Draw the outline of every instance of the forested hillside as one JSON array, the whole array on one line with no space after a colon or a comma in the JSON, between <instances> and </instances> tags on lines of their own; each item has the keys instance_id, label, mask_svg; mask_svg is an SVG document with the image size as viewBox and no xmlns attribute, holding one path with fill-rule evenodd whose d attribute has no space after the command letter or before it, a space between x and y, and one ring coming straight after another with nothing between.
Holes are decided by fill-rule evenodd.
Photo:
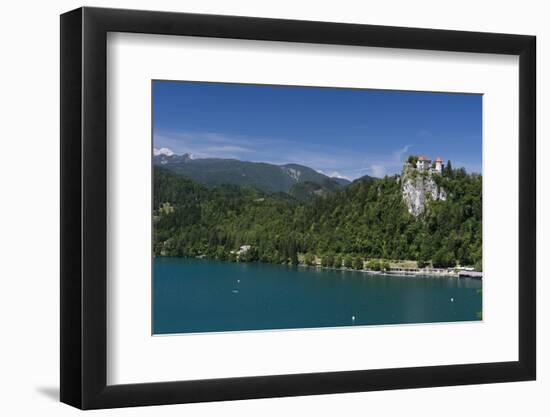
<instances>
[{"instance_id":1,"label":"forested hillside","mask_svg":"<svg viewBox=\"0 0 550 417\"><path fill-rule=\"evenodd\" d=\"M421 266L431 262L433 266L476 265L479 270L481 262L482 179L480 175L467 173L462 169L449 169L434 178L438 186L445 190L447 199L427 202L425 210L417 217L410 214L403 199L400 176L389 176L382 179L365 178L357 180L346 187L325 192L322 186L305 182L287 192L268 193L254 188L231 185L208 187L156 165L154 173L154 252L156 256L204 256L236 261L236 251L243 245L251 245L251 249L241 255L239 261L257 261L280 263L312 262L315 256L351 265L355 259L417 260Z\"/></svg>"},{"instance_id":2,"label":"forested hillside","mask_svg":"<svg viewBox=\"0 0 550 417\"><path fill-rule=\"evenodd\" d=\"M329 191L341 188L347 185L351 182L342 178L332 178L303 165L294 164L276 165L268 163L244 161L233 159L210 158L194 159L188 154L179 155L173 154L159 154L154 157L154 164L181 175L207 186L219 186L225 184L230 184L253 187L266 192L289 192L292 187L298 184L308 183L322 184L325 191Z\"/></svg>"}]
</instances>

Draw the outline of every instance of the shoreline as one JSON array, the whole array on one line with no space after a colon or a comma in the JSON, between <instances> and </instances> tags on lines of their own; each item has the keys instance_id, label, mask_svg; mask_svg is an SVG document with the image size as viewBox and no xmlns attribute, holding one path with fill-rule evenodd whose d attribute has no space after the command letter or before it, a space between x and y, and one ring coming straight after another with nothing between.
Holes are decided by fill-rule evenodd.
<instances>
[{"instance_id":1,"label":"shoreline","mask_svg":"<svg viewBox=\"0 0 550 417\"><path fill-rule=\"evenodd\" d=\"M203 255L197 256L175 256L153 255L153 258L167 258L171 257L178 258L203 259L214 260L219 262L234 263L241 263L245 264L254 263L263 263L276 265L297 266L295 267L321 269L346 272L358 272L373 275L404 277L419 277L454 278L467 278L479 280L483 280L483 276L482 272L463 270L457 271L459 272L444 270L437 271L429 270L415 270L409 269L406 271L378 271L366 269L357 269L345 267L330 267L318 265L309 265L302 263L295 265L281 263L281 264L257 261L255 262L243 262L239 261L235 262L207 257Z\"/></svg>"},{"instance_id":2,"label":"shoreline","mask_svg":"<svg viewBox=\"0 0 550 417\"><path fill-rule=\"evenodd\" d=\"M407 277L420 277L424 276L428 277L447 278L466 278L482 280L482 273L476 272L470 276L470 274L475 271L445 272L426 271L424 270L402 272L396 271L377 271L365 269L356 269L343 267L339 268L335 267L326 267L318 265L311 265L299 264L298 267L321 269L349 272L355 272L366 273L372 275Z\"/></svg>"}]
</instances>

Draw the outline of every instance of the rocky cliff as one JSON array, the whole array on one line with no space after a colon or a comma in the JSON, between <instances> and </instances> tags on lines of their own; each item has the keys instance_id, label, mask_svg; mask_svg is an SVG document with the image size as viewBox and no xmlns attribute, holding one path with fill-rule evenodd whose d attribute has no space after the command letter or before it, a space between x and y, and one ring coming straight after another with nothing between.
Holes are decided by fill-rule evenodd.
<instances>
[{"instance_id":1,"label":"rocky cliff","mask_svg":"<svg viewBox=\"0 0 550 417\"><path fill-rule=\"evenodd\" d=\"M445 190L438 186L433 177L435 174L427 172L421 172L406 163L400 178L402 196L410 214L417 216L424 212L426 205L429 201L446 200L447 196Z\"/></svg>"}]
</instances>

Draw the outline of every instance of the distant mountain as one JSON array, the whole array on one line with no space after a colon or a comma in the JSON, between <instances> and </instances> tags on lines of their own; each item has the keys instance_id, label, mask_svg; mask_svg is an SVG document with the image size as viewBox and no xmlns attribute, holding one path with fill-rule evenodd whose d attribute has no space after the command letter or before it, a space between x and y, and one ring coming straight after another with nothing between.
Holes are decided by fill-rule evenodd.
<instances>
[{"instance_id":1,"label":"distant mountain","mask_svg":"<svg viewBox=\"0 0 550 417\"><path fill-rule=\"evenodd\" d=\"M379 178L375 177L373 177L368 175L364 175L364 176L354 179L352 183L362 182L365 181L369 181L371 182Z\"/></svg>"},{"instance_id":2,"label":"distant mountain","mask_svg":"<svg viewBox=\"0 0 550 417\"><path fill-rule=\"evenodd\" d=\"M164 148L160 150L155 150L154 155L154 160L155 164L166 165L182 164L192 160L191 154L186 153L182 155L178 155Z\"/></svg>"},{"instance_id":3,"label":"distant mountain","mask_svg":"<svg viewBox=\"0 0 550 417\"><path fill-rule=\"evenodd\" d=\"M310 181L298 182L292 186L288 193L299 201L307 201L314 197L326 197L342 189L344 187L332 178L326 178L319 183Z\"/></svg>"},{"instance_id":4,"label":"distant mountain","mask_svg":"<svg viewBox=\"0 0 550 417\"><path fill-rule=\"evenodd\" d=\"M348 185L350 181L340 178L332 178L303 165L295 164L276 165L267 163L243 161L234 159L211 158L195 159L189 154L177 155L166 149L154 151L154 164L191 179L206 186L218 186L224 184L253 187L266 192L282 192L289 193L296 184L310 183L318 185L313 187L310 185L294 191L302 199L307 195L324 195Z\"/></svg>"},{"instance_id":5,"label":"distant mountain","mask_svg":"<svg viewBox=\"0 0 550 417\"><path fill-rule=\"evenodd\" d=\"M331 177L332 180L343 186L347 186L347 185L351 184L352 181L349 180L345 178L339 177Z\"/></svg>"}]
</instances>

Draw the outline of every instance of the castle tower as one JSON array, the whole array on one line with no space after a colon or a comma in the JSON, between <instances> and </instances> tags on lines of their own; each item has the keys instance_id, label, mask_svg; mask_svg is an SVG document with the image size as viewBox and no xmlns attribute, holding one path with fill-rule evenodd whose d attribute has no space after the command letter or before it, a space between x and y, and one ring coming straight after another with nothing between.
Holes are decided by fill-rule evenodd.
<instances>
[{"instance_id":1,"label":"castle tower","mask_svg":"<svg viewBox=\"0 0 550 417\"><path fill-rule=\"evenodd\" d=\"M442 174L443 165L443 161L441 157L437 157L435 161L435 171L440 174Z\"/></svg>"},{"instance_id":2,"label":"castle tower","mask_svg":"<svg viewBox=\"0 0 550 417\"><path fill-rule=\"evenodd\" d=\"M424 156L420 156L417 161L417 169L420 171L426 171L430 169L431 165L431 161L428 157Z\"/></svg>"}]
</instances>

